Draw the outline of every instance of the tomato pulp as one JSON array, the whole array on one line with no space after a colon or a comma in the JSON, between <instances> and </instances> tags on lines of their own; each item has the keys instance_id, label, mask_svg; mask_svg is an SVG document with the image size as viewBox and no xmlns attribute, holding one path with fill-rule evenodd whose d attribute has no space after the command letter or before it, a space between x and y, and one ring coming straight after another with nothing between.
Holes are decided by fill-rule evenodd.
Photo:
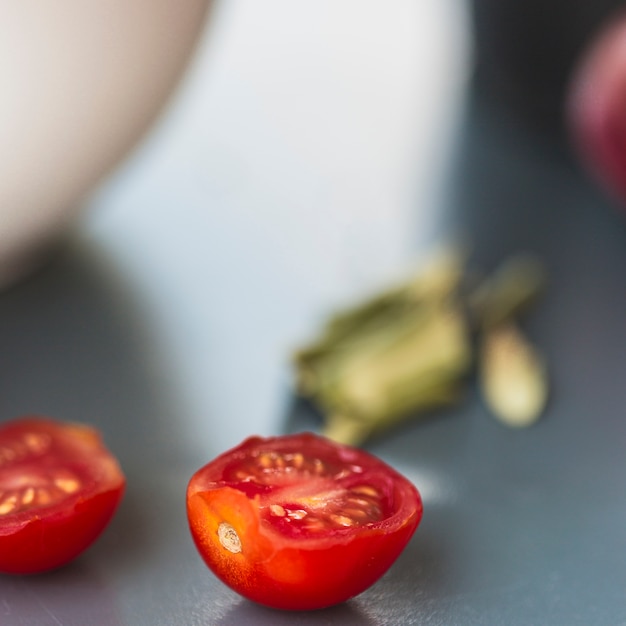
<instances>
[{"instance_id":1,"label":"tomato pulp","mask_svg":"<svg viewBox=\"0 0 626 626\"><path fill-rule=\"evenodd\" d=\"M22 574L42 572L62 566L80 554L100 535L111 519L121 500L125 486L125 478L116 460L104 445L97 431L85 425L60 422L44 417L28 416L0 424L0 572Z\"/></svg>"},{"instance_id":2,"label":"tomato pulp","mask_svg":"<svg viewBox=\"0 0 626 626\"><path fill-rule=\"evenodd\" d=\"M340 445L322 437L307 433L269 438L251 437L198 470L190 480L187 492L187 510L191 533L199 552L209 567L223 582L248 599L274 608L304 610L326 607L342 602L364 591L384 574L406 546L422 517L422 502L418 491L410 481L382 461L362 450Z\"/></svg>"}]
</instances>

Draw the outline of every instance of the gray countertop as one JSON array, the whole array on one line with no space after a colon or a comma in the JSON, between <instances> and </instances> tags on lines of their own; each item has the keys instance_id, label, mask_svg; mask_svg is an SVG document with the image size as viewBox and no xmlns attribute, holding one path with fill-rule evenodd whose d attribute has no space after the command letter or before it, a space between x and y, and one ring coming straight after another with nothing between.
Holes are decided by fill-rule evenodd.
<instances>
[{"instance_id":1,"label":"gray countertop","mask_svg":"<svg viewBox=\"0 0 626 626\"><path fill-rule=\"evenodd\" d=\"M465 99L464 22L455 2L399 2L382 16L376 3L308 3L300 13L286 2L234 2L219 12L178 99L138 153L98 191L63 248L43 270L0 295L0 409L3 418L34 412L96 424L126 471L129 487L120 511L101 539L72 565L42 577L0 577L0 624L94 626L337 624L404 626L410 624L626 624L626 457L623 443L626 439L626 289L626 220L577 170L564 147L471 93ZM380 583L344 605L313 613L283 613L264 609L239 598L215 579L198 557L187 529L184 498L187 480L200 465L248 435L318 428L317 418L292 396L286 359L292 346L307 337L330 309L372 289L418 261L437 233L470 235L475 261L488 268L512 251L535 250L545 260L550 282L546 296L528 319L529 330L546 354L554 387L546 417L533 428L513 432L490 418L473 390L461 408L407 426L367 446L413 480L424 497L424 520L405 552ZM429 36L430 51L447 42L434 77L416 39ZM321 32L326 36L317 55L310 53ZM370 35L375 27L381 48L372 50Z\"/></svg>"}]
</instances>

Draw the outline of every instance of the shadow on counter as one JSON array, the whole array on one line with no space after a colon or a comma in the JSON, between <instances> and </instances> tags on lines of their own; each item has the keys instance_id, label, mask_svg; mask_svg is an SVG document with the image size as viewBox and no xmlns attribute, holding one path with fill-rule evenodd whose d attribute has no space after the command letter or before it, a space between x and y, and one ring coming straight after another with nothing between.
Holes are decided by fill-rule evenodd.
<instances>
[{"instance_id":1,"label":"shadow on counter","mask_svg":"<svg viewBox=\"0 0 626 626\"><path fill-rule=\"evenodd\" d=\"M172 499L167 497L168 481L162 479L161 498L155 498L155 484L166 467L176 481L176 463L185 458L185 451L177 433L174 395L161 359L155 356L155 342L142 320L142 316L122 277L115 275L98 253L71 239L38 273L0 293L0 421L26 414L44 414L58 419L88 423L100 430L107 445L118 458L128 479L126 495L116 516L99 541L66 570L49 577L34 577L29 584L52 596L58 580L71 579L76 568L100 567L118 569L148 557L161 540L169 516L178 515L182 534L187 531L183 505L176 513L166 510ZM182 481L172 487L179 497L187 485ZM16 584L0 578L0 596L5 586ZM90 602L85 595L80 602ZM86 583L79 586L88 591Z\"/></svg>"}]
</instances>

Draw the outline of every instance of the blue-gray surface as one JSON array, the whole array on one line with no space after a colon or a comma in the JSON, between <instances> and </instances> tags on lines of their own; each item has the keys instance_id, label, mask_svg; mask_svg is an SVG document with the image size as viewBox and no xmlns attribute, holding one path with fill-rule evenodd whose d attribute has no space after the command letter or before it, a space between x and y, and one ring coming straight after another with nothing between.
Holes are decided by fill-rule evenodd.
<instances>
[{"instance_id":1,"label":"blue-gray surface","mask_svg":"<svg viewBox=\"0 0 626 626\"><path fill-rule=\"evenodd\" d=\"M461 133L455 169L451 172L442 229L471 234L475 261L488 268L512 251L535 250L546 260L550 289L528 320L528 329L547 356L553 385L550 406L542 422L527 430L511 431L492 420L473 393L462 408L403 428L368 447L411 477L425 493L425 519L404 554L383 580L359 597L339 607L302 615L265 610L238 598L214 579L197 556L185 524L184 491L190 474L220 449L216 441L207 440L200 455L192 428L198 417L185 414L176 368L169 362L116 266L84 246L79 233L47 268L0 296L0 414L3 419L23 412L39 412L97 424L125 467L130 484L122 509L102 539L73 565L49 575L22 578L0 577L0 623L12 626L60 624L70 626L345 624L363 625L454 624L626 624L626 323L626 221L573 166L563 146L495 108L472 100ZM287 404L283 430L316 427L316 422L299 403ZM207 431L224 429L224 417L213 416L207 394Z\"/></svg>"}]
</instances>

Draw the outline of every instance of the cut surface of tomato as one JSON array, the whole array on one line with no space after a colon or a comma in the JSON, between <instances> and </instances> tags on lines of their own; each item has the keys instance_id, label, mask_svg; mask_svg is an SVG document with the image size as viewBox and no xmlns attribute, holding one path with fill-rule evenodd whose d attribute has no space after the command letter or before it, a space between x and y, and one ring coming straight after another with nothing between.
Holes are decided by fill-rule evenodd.
<instances>
[{"instance_id":1,"label":"cut surface of tomato","mask_svg":"<svg viewBox=\"0 0 626 626\"><path fill-rule=\"evenodd\" d=\"M121 500L125 487L125 478L116 459L106 448L98 432L89 426L73 423L62 422L39 416L26 416L0 424L0 572L19 574L37 573L57 568L71 561L93 543L110 521Z\"/></svg>"},{"instance_id":2,"label":"cut surface of tomato","mask_svg":"<svg viewBox=\"0 0 626 626\"><path fill-rule=\"evenodd\" d=\"M223 582L248 599L275 608L301 610L318 609L342 602L366 590L387 571L408 543L422 517L422 503L419 493L411 482L381 460L362 450L344 446L310 433L267 438L251 437L198 470L190 480L187 492L187 513L192 536L201 556L209 567Z\"/></svg>"}]
</instances>

